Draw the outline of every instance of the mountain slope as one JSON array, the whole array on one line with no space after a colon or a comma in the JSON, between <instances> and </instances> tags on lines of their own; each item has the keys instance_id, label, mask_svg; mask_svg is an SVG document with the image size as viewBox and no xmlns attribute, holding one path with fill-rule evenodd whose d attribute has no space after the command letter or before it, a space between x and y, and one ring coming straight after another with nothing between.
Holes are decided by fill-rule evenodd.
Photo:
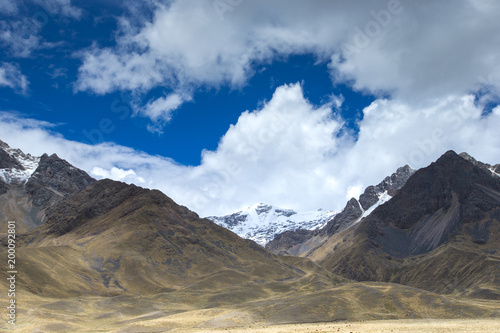
<instances>
[{"instance_id":1,"label":"mountain slope","mask_svg":"<svg viewBox=\"0 0 500 333\"><path fill-rule=\"evenodd\" d=\"M18 253L25 258L19 268L23 273L20 282L29 292L46 296L58 296L84 294L110 295L124 293L152 294L162 290L176 290L185 288L201 290L207 290L243 284L255 288L255 294L247 297L260 297L279 280L288 281L287 285L295 284L297 288L303 284L302 280L312 274L325 284L332 284L332 274L308 272L321 269L312 264L311 268L299 269L301 261L294 268L285 261L269 253L252 241L246 240L206 219L200 219L196 214L177 204L160 192L108 180L101 180L47 209L47 220L43 225L20 237Z\"/></svg>"},{"instance_id":2,"label":"mountain slope","mask_svg":"<svg viewBox=\"0 0 500 333\"><path fill-rule=\"evenodd\" d=\"M328 241L308 256L331 271L356 280L396 282L437 292L451 292L500 299L500 239L500 178L450 151L428 167L417 171L391 200L375 209L370 215L353 228L332 236Z\"/></svg>"},{"instance_id":3,"label":"mountain slope","mask_svg":"<svg viewBox=\"0 0 500 333\"><path fill-rule=\"evenodd\" d=\"M245 210L221 217L212 216L207 218L216 223L234 232L244 238L252 240L263 246L264 246L278 234L289 230L293 231L299 229L314 230L322 227L335 216L336 212L323 210L298 212L288 209L284 209L274 206L260 203L250 207Z\"/></svg>"}]
</instances>

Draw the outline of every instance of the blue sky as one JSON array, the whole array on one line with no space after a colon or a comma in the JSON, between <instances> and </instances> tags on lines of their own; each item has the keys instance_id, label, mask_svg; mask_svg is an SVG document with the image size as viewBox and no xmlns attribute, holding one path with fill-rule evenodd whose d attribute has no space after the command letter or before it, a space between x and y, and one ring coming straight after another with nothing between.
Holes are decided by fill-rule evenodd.
<instances>
[{"instance_id":1,"label":"blue sky","mask_svg":"<svg viewBox=\"0 0 500 333\"><path fill-rule=\"evenodd\" d=\"M340 209L348 199L405 163L419 169L449 149L466 151L488 163L500 163L499 121L500 53L499 4L466 0L454 2L364 1L354 4L341 1L248 1L244 0L136 1L4 0L0 2L0 139L34 154L55 152L98 178L108 177L164 191L169 196L203 215L227 213L261 201L297 209Z\"/></svg>"}]
</instances>

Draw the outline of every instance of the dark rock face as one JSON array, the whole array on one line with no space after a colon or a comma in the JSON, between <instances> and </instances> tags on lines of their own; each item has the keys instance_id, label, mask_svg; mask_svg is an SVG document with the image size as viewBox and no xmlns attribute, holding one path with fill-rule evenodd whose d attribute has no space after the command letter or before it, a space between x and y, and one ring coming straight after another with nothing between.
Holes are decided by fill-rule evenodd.
<instances>
[{"instance_id":1,"label":"dark rock face","mask_svg":"<svg viewBox=\"0 0 500 333\"><path fill-rule=\"evenodd\" d=\"M496 174L500 175L500 164L491 165L480 161L478 161L467 153L463 152L458 155L475 165L481 168L491 172L491 171L496 173Z\"/></svg>"},{"instance_id":2,"label":"dark rock face","mask_svg":"<svg viewBox=\"0 0 500 333\"><path fill-rule=\"evenodd\" d=\"M0 169L17 169L24 170L24 167L14 158L3 149L5 147L0 147Z\"/></svg>"},{"instance_id":3,"label":"dark rock face","mask_svg":"<svg viewBox=\"0 0 500 333\"><path fill-rule=\"evenodd\" d=\"M464 227L476 242L487 242L489 233L488 229L490 224L486 221L482 222L495 208L500 207L500 178L492 176L490 171L474 164L450 151L428 167L417 171L395 197L385 205L381 206L374 211L369 220L368 235L388 253L395 256L404 257L426 253L438 247L452 237ZM481 221L481 225L467 225Z\"/></svg>"},{"instance_id":4,"label":"dark rock face","mask_svg":"<svg viewBox=\"0 0 500 333\"><path fill-rule=\"evenodd\" d=\"M58 235L62 235L74 229L84 222L108 212L128 199L138 196L142 191L148 191L134 185L130 185L105 179L95 183L76 195L60 202L47 209L48 222L47 220L48 233Z\"/></svg>"},{"instance_id":5,"label":"dark rock face","mask_svg":"<svg viewBox=\"0 0 500 333\"><path fill-rule=\"evenodd\" d=\"M293 231L286 231L278 235L271 241L265 246L266 250L279 255L291 255L290 249L305 242L315 235L319 231L313 230L298 229ZM283 248L289 249L284 251Z\"/></svg>"},{"instance_id":6,"label":"dark rock face","mask_svg":"<svg viewBox=\"0 0 500 333\"><path fill-rule=\"evenodd\" d=\"M5 193L9 190L9 185L0 180L0 195L4 194Z\"/></svg>"},{"instance_id":7,"label":"dark rock face","mask_svg":"<svg viewBox=\"0 0 500 333\"><path fill-rule=\"evenodd\" d=\"M395 195L399 189L401 189L409 178L415 171L407 165L406 166L398 168L397 171L390 176L386 177L383 181L376 186L371 186L367 187L363 194L360 194L359 201L363 209L366 210L370 208L373 205L378 202L379 197L382 193L387 192L391 197Z\"/></svg>"},{"instance_id":8,"label":"dark rock face","mask_svg":"<svg viewBox=\"0 0 500 333\"><path fill-rule=\"evenodd\" d=\"M354 198L351 198L346 205L342 212L335 216L333 220L328 223L322 231L324 233L331 235L337 232L346 228L355 221L362 216L363 212L358 201Z\"/></svg>"},{"instance_id":9,"label":"dark rock face","mask_svg":"<svg viewBox=\"0 0 500 333\"><path fill-rule=\"evenodd\" d=\"M45 153L40 160L39 165L26 184L26 190L32 197L33 205L37 207L41 207L45 208L62 199L78 192L96 181L85 172L74 167L66 161L61 159L55 154L49 156Z\"/></svg>"},{"instance_id":10,"label":"dark rock face","mask_svg":"<svg viewBox=\"0 0 500 333\"><path fill-rule=\"evenodd\" d=\"M374 216L382 218L388 223L393 223L397 228L407 229L413 226L424 217L435 214L440 209L449 210L457 199L460 206L459 218L462 223L467 223L480 219L489 211L500 204L500 178L492 177L491 173L458 156L455 152L449 151L429 167L419 170L411 177L403 188L387 205L382 206L374 212Z\"/></svg>"},{"instance_id":11,"label":"dark rock face","mask_svg":"<svg viewBox=\"0 0 500 333\"><path fill-rule=\"evenodd\" d=\"M362 216L363 212L367 210L378 202L382 194L386 192L392 197L400 190L415 171L407 165L406 166L398 168L397 171L390 176L386 177L382 182L375 186L369 186L365 189L364 193L359 196L359 201L353 198L349 201L343 211L327 224L322 232L332 236L335 233L346 229Z\"/></svg>"}]
</instances>

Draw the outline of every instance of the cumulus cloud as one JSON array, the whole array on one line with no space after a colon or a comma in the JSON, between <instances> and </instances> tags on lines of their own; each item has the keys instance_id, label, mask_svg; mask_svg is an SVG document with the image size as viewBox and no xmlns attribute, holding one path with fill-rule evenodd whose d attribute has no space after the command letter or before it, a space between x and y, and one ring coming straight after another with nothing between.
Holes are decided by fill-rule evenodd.
<instances>
[{"instance_id":1,"label":"cumulus cloud","mask_svg":"<svg viewBox=\"0 0 500 333\"><path fill-rule=\"evenodd\" d=\"M54 152L98 178L107 177L161 190L176 201L194 210L203 216L229 213L257 202L267 202L295 209L342 209L348 197L357 195L368 185L376 184L400 166L408 164L414 168L424 167L449 149L459 152L466 151L478 159L493 164L500 162L500 138L497 133L500 126L500 106L485 116L473 95L450 96L421 107L415 107L408 102L385 99L379 99L363 110L364 116L359 125L359 137L356 139L343 129L345 122L339 117L335 104L331 102L321 106L314 106L305 98L300 83L278 87L271 99L258 109L242 113L236 124L232 125L220 141L216 151L203 151L201 164L197 166L183 166L170 159L151 155L122 146L107 143L93 146L66 140L53 132L56 128L50 124L5 113L0 113L0 138L10 144L36 155Z\"/></svg>"},{"instance_id":2,"label":"cumulus cloud","mask_svg":"<svg viewBox=\"0 0 500 333\"><path fill-rule=\"evenodd\" d=\"M24 93L28 90L29 82L25 75L23 75L18 65L17 64L1 62L0 67L0 87L8 87L17 91Z\"/></svg>"},{"instance_id":3,"label":"cumulus cloud","mask_svg":"<svg viewBox=\"0 0 500 333\"><path fill-rule=\"evenodd\" d=\"M495 15L500 9L500 3L462 0L454 3L430 2L422 2L401 1L400 6L391 14L389 1L386 6L371 12L371 18L363 25L358 25L351 37L342 44L344 52L333 54L330 67L336 80L352 82L355 89L373 92L390 92L395 97L413 101L465 93L477 90L486 76L496 88L500 88L500 36L493 31L500 31L500 23Z\"/></svg>"},{"instance_id":4,"label":"cumulus cloud","mask_svg":"<svg viewBox=\"0 0 500 333\"><path fill-rule=\"evenodd\" d=\"M116 46L103 48L96 45L80 54L83 61L76 86L77 90L90 90L102 94L117 90L148 90L160 85L189 95L198 88L224 86L243 87L260 65L267 64L278 58L294 54L313 54L321 61L328 62L331 76L335 83L349 83L354 89L381 96L391 96L414 104L426 99L486 91L485 101L500 91L500 33L500 22L496 16L500 9L500 3L493 1L458 0L452 3L389 0L348 2L315 0L306 2L285 0L270 1L178 1L156 2L152 19L139 25L131 16L120 18L121 33ZM483 89L487 77L487 89Z\"/></svg>"}]
</instances>

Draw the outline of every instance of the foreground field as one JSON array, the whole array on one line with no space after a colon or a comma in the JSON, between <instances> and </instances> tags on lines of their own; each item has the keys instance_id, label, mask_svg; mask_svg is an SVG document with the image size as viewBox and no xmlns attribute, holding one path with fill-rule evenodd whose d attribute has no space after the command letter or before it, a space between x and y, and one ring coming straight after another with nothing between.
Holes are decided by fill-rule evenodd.
<instances>
[{"instance_id":1,"label":"foreground field","mask_svg":"<svg viewBox=\"0 0 500 333\"><path fill-rule=\"evenodd\" d=\"M251 328L228 329L221 330L217 329L207 330L189 330L185 332L208 333L224 332L239 333L279 333L302 332L362 332L371 333L394 332L410 332L414 333L445 332L465 332L469 333L474 332L500 332L500 321L496 320L389 320L385 321L374 321L346 323L332 323L310 324L288 325L281 325L257 327Z\"/></svg>"},{"instance_id":2,"label":"foreground field","mask_svg":"<svg viewBox=\"0 0 500 333\"><path fill-rule=\"evenodd\" d=\"M332 289L310 292L277 293L267 298L239 303L235 302L234 297L243 297L243 289L212 292L183 291L162 293L149 296L120 295L111 297L91 296L64 298L46 298L20 291L17 301L15 332L116 332L127 333L183 332L373 332L500 332L500 303L496 301L465 299L439 295L399 285L379 283L346 283ZM13 329L5 322L0 322L0 329ZM0 299L0 307L5 309L7 303Z\"/></svg>"}]
</instances>

